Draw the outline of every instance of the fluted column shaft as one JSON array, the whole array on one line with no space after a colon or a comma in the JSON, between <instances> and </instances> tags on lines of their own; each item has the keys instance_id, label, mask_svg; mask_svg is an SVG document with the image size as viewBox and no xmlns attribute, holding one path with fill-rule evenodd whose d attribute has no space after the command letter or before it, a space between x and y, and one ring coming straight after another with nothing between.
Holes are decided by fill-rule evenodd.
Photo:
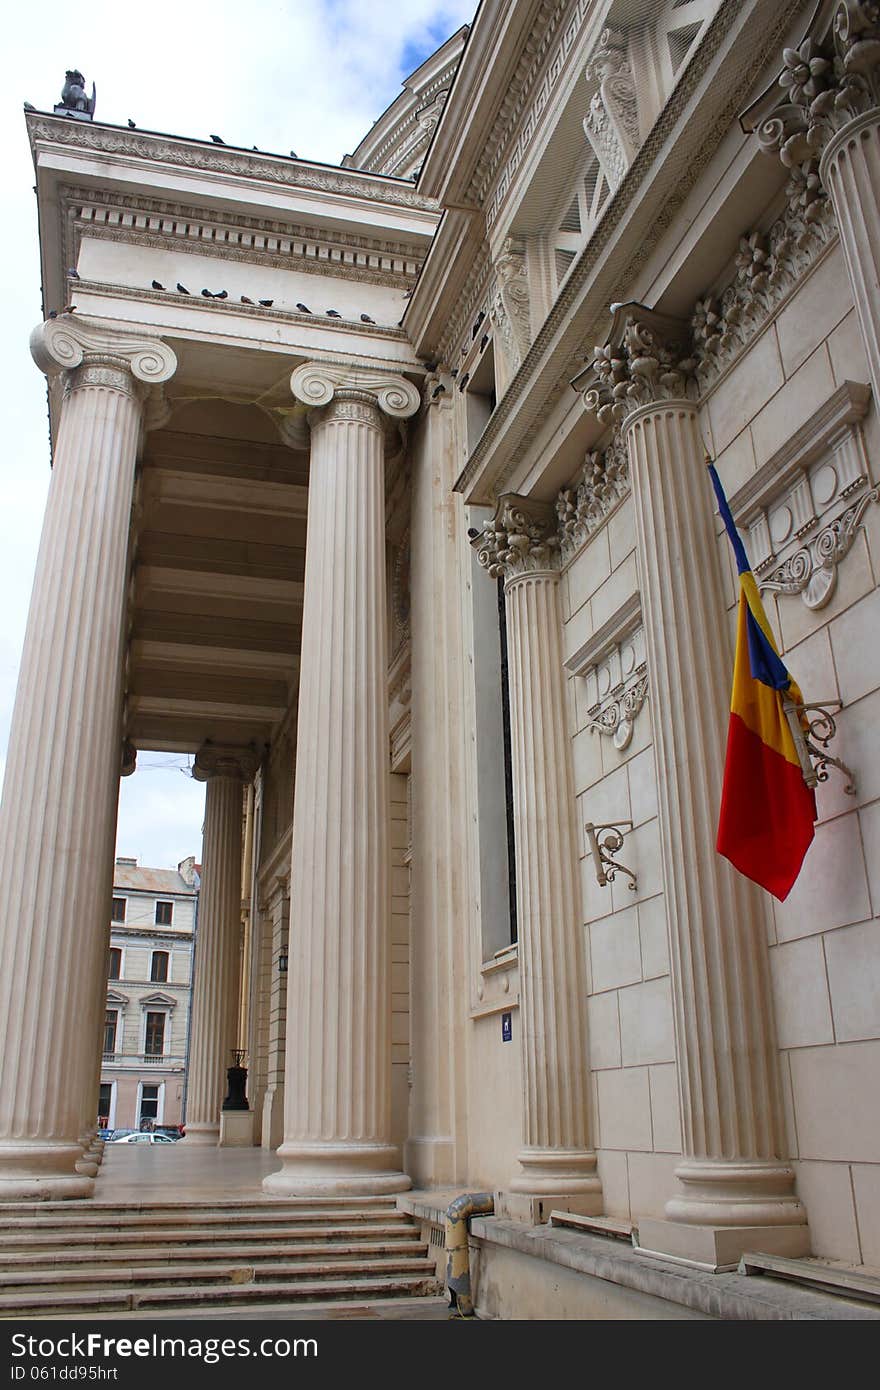
<instances>
[{"instance_id":1,"label":"fluted column shaft","mask_svg":"<svg viewBox=\"0 0 880 1390\"><path fill-rule=\"evenodd\" d=\"M0 1030L3 1077L0 1087L0 1196L85 1196L93 1189L90 1178L75 1171L85 1098L94 1081L97 1025L95 979L105 980L112 886L106 850L114 835L119 785L128 538L141 405L127 361L104 358L99 364L87 361L71 373L60 424L11 731L0 824Z\"/></svg>"},{"instance_id":2,"label":"fluted column shaft","mask_svg":"<svg viewBox=\"0 0 880 1390\"><path fill-rule=\"evenodd\" d=\"M220 1114L226 1087L226 1072L233 1062L232 1052L238 1045L240 951L243 779L235 758L216 760L210 768L199 769L200 751L194 771L207 781L206 789L199 916L195 950L189 1070L187 1092L186 1144L217 1144L220 1133Z\"/></svg>"},{"instance_id":3,"label":"fluted column shaft","mask_svg":"<svg viewBox=\"0 0 880 1390\"><path fill-rule=\"evenodd\" d=\"M520 991L520 1020L524 1085L524 1147L518 1156L522 1171L510 1183L511 1190L536 1196L555 1195L575 1199L580 1210L601 1211L601 1191L588 1134L588 1057L584 1005L585 993L577 869L579 860L573 817L575 804L564 693L564 676L557 570L513 574L505 584L507 627Z\"/></svg>"},{"instance_id":4,"label":"fluted column shaft","mask_svg":"<svg viewBox=\"0 0 880 1390\"><path fill-rule=\"evenodd\" d=\"M375 395L334 385L331 402L313 414L294 813L286 1045L283 1168L263 1182L275 1194L396 1191L409 1186L391 1142L391 1072L389 824L383 429Z\"/></svg>"},{"instance_id":5,"label":"fluted column shaft","mask_svg":"<svg viewBox=\"0 0 880 1390\"><path fill-rule=\"evenodd\" d=\"M880 400L880 220L876 214L880 202L880 108L875 108L859 116L841 129L830 141L823 155L820 167L821 177L831 196L858 317L865 345L875 403Z\"/></svg>"},{"instance_id":6,"label":"fluted column shaft","mask_svg":"<svg viewBox=\"0 0 880 1390\"><path fill-rule=\"evenodd\" d=\"M683 1160L676 1172L683 1190L666 1205L669 1219L706 1226L739 1227L795 1226L805 1241L805 1215L793 1192L793 1171L784 1160L785 1145L763 900L759 889L735 872L713 847L720 799L732 664L718 554L711 521L711 503L695 403L676 400L641 406L624 426L629 451L652 706L660 824L684 1142Z\"/></svg>"}]
</instances>

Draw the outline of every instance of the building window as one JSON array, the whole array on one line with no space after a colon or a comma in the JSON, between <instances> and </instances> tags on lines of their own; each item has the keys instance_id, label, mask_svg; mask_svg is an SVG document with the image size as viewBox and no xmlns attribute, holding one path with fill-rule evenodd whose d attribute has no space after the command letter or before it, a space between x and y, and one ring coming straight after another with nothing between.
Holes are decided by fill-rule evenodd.
<instances>
[{"instance_id":1,"label":"building window","mask_svg":"<svg viewBox=\"0 0 880 1390\"><path fill-rule=\"evenodd\" d=\"M114 922L124 923L126 918L126 899L115 897L112 899L111 920Z\"/></svg>"},{"instance_id":2,"label":"building window","mask_svg":"<svg viewBox=\"0 0 880 1390\"><path fill-rule=\"evenodd\" d=\"M139 1119L139 1129L152 1129L158 1117L159 1105L159 1093L160 1089L158 1084L148 1084L144 1083L141 1087L141 1095Z\"/></svg>"},{"instance_id":3,"label":"building window","mask_svg":"<svg viewBox=\"0 0 880 1390\"><path fill-rule=\"evenodd\" d=\"M99 1087L98 1124L100 1128L105 1128L109 1126L112 1104L112 1083L101 1083Z\"/></svg>"},{"instance_id":4,"label":"building window","mask_svg":"<svg viewBox=\"0 0 880 1390\"><path fill-rule=\"evenodd\" d=\"M166 982L168 979L169 955L168 951L153 951L151 959L151 969L150 978L152 982Z\"/></svg>"},{"instance_id":5,"label":"building window","mask_svg":"<svg viewBox=\"0 0 880 1390\"><path fill-rule=\"evenodd\" d=\"M118 1022L118 1011L114 1009L107 1009L105 1015L105 1023L103 1049L104 1055L113 1055L116 1051L116 1045Z\"/></svg>"},{"instance_id":6,"label":"building window","mask_svg":"<svg viewBox=\"0 0 880 1390\"><path fill-rule=\"evenodd\" d=\"M157 901L155 911L155 924L160 925L167 926L172 924L173 903L165 901Z\"/></svg>"},{"instance_id":7,"label":"building window","mask_svg":"<svg viewBox=\"0 0 880 1390\"><path fill-rule=\"evenodd\" d=\"M164 1052L165 1013L149 1011L146 1016L145 1046L144 1051L146 1056L161 1056Z\"/></svg>"},{"instance_id":8,"label":"building window","mask_svg":"<svg viewBox=\"0 0 880 1390\"><path fill-rule=\"evenodd\" d=\"M112 980L117 980L121 978L121 957L122 953L120 948L110 948L109 961L108 978Z\"/></svg>"}]
</instances>

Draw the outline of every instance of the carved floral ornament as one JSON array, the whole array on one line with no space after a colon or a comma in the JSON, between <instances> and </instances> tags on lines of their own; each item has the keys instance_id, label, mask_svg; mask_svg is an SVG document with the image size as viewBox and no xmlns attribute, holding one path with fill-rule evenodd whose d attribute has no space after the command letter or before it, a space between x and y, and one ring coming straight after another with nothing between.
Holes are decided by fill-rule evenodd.
<instances>
[{"instance_id":1,"label":"carved floral ornament","mask_svg":"<svg viewBox=\"0 0 880 1390\"><path fill-rule=\"evenodd\" d=\"M476 551L479 562L491 578L507 580L525 574L558 569L560 557L560 542L555 527L554 505L511 494L500 497L494 517L484 523L482 530L471 537L471 543Z\"/></svg>"},{"instance_id":2,"label":"carved floral ornament","mask_svg":"<svg viewBox=\"0 0 880 1390\"><path fill-rule=\"evenodd\" d=\"M571 487L561 490L556 501L556 509L563 564L573 557L592 533L599 527L630 489L628 450L619 431L606 448L588 451L580 471Z\"/></svg>"},{"instance_id":3,"label":"carved floral ornament","mask_svg":"<svg viewBox=\"0 0 880 1390\"><path fill-rule=\"evenodd\" d=\"M698 399L697 373L698 359L693 353L688 326L682 321L633 303L615 306L611 334L606 344L595 348L591 366L572 381L573 388L582 392L586 408L605 425L620 424L640 406L663 400Z\"/></svg>"},{"instance_id":4,"label":"carved floral ornament","mask_svg":"<svg viewBox=\"0 0 880 1390\"><path fill-rule=\"evenodd\" d=\"M875 0L827 0L819 5L799 46L783 50L783 67L771 87L741 115L741 123L747 132L755 132L763 149L778 154L784 164L793 170L816 161L833 135L855 117L880 104L880 4Z\"/></svg>"}]
</instances>

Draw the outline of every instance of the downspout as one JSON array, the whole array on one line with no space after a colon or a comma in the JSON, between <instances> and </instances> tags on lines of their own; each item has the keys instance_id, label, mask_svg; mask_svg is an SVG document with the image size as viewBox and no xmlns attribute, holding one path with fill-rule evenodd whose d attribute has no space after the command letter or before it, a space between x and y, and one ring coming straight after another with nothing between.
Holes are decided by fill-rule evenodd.
<instances>
[{"instance_id":1,"label":"downspout","mask_svg":"<svg viewBox=\"0 0 880 1390\"><path fill-rule=\"evenodd\" d=\"M470 1193L459 1196L447 1207L445 1227L445 1243L447 1254L447 1285L450 1296L450 1307L454 1307L460 1317L474 1317L474 1310L471 1294L468 1235L470 1230L468 1224L470 1216L492 1214L494 1210L494 1199L489 1193Z\"/></svg>"}]
</instances>

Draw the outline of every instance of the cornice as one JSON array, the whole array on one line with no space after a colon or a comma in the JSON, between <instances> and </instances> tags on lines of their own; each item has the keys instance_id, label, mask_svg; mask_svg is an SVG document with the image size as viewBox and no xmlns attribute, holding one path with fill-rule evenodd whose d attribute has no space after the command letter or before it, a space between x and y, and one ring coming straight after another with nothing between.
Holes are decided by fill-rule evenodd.
<instances>
[{"instance_id":1,"label":"cornice","mask_svg":"<svg viewBox=\"0 0 880 1390\"><path fill-rule=\"evenodd\" d=\"M146 245L164 249L173 246L216 258L269 265L326 276L328 263L344 273L346 279L395 287L414 284L427 248L421 244L383 237L372 237L326 232L315 227L268 218L217 216L182 202L138 196L136 206L107 191L62 185L59 190L66 264L76 265L78 246L82 236Z\"/></svg>"},{"instance_id":2,"label":"cornice","mask_svg":"<svg viewBox=\"0 0 880 1390\"><path fill-rule=\"evenodd\" d=\"M103 153L251 181L275 183L287 187L376 202L407 209L434 213L438 211L436 202L419 193L411 183L391 177L305 162L288 157L251 152L170 135L128 130L104 124L70 121L38 112L27 113L26 120L32 153L41 141L96 153Z\"/></svg>"},{"instance_id":3,"label":"cornice","mask_svg":"<svg viewBox=\"0 0 880 1390\"><path fill-rule=\"evenodd\" d=\"M608 301L615 297L615 289L632 284L669 226L740 109L743 97L753 84L756 60L783 39L799 0L771 4L769 0L757 0L744 18L742 0L723 0L697 50L612 198L510 385L500 401L453 488L473 501L488 501L501 495L530 444L533 424L569 390L569 380L583 368L585 345L607 335ZM739 22L740 30L727 58L733 69L714 106L706 115L713 138L707 138L707 125L682 120L690 103L723 45ZM646 200L645 187L663 150L668 156L656 174L659 190ZM643 220L643 225L629 236L620 233L628 218ZM497 447L508 424L514 435ZM720 87L717 82L707 91L704 102ZM767 12L763 25L755 12Z\"/></svg>"},{"instance_id":4,"label":"cornice","mask_svg":"<svg viewBox=\"0 0 880 1390\"><path fill-rule=\"evenodd\" d=\"M420 177L419 189L430 189L444 206L476 206L472 185L478 170L483 169L505 137L510 111L533 64L543 34L555 10L562 10L570 0L529 0L515 4L510 0L484 0L471 32L448 100Z\"/></svg>"}]
</instances>

